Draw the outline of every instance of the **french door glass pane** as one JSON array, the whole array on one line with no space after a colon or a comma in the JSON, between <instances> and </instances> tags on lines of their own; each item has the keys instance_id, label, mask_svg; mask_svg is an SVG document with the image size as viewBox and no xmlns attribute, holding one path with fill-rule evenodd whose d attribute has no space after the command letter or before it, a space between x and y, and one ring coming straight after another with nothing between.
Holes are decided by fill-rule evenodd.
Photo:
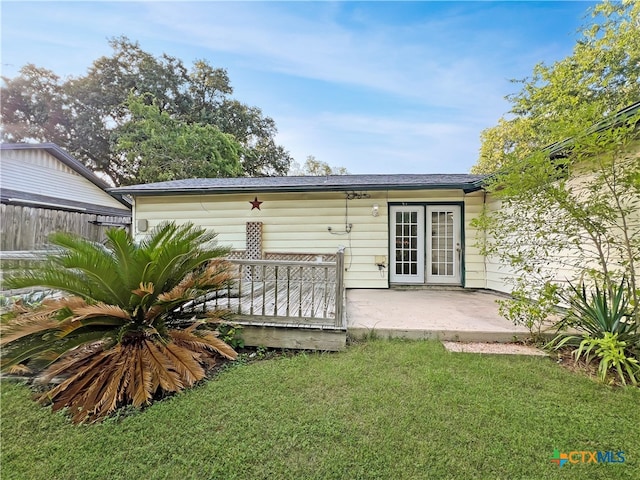
<instances>
[{"instance_id":1,"label":"french door glass pane","mask_svg":"<svg viewBox=\"0 0 640 480\"><path fill-rule=\"evenodd\" d=\"M419 225L419 216L417 211L407 211L405 212L396 212L395 218L396 222L395 235L395 247L396 251L395 258L396 259L395 270L396 274L405 275L417 275L419 270L418 261L419 257L418 250L420 248L419 241L420 232Z\"/></svg>"},{"instance_id":2,"label":"french door glass pane","mask_svg":"<svg viewBox=\"0 0 640 480\"><path fill-rule=\"evenodd\" d=\"M433 211L431 215L431 271L432 275L450 276L454 274L454 250L455 246L454 229L454 219L453 212L441 211Z\"/></svg>"}]
</instances>

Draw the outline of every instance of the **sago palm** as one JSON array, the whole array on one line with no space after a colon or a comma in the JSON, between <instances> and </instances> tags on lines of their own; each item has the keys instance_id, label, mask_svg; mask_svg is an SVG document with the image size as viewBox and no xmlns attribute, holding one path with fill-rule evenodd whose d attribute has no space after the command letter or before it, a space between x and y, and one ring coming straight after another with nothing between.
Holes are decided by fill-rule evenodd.
<instances>
[{"instance_id":1,"label":"sago palm","mask_svg":"<svg viewBox=\"0 0 640 480\"><path fill-rule=\"evenodd\" d=\"M217 314L187 312L194 301L213 291L226 288L233 280L231 264L220 258L226 251L213 245L214 234L193 226L167 223L157 227L143 242L137 243L122 229L109 230L105 245L62 233L54 234L50 241L59 248L39 268L7 278L5 284L10 288L40 286L62 291L68 296L45 300L38 308L26 308L18 304L2 325L2 371L20 368L45 369L41 377L46 383L55 378L60 382L39 398L44 402L52 402L54 411L68 406L74 422L99 420L123 405L143 406L159 394L178 391L205 377L205 366L215 362L218 355L231 359L236 359L237 353L217 336L213 325Z\"/></svg>"}]
</instances>

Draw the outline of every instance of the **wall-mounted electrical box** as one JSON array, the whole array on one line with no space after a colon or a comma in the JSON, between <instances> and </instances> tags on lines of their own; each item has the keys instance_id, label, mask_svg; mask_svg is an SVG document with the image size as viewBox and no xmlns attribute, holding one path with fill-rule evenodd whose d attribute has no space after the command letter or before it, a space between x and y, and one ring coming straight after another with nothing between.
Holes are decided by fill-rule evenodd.
<instances>
[{"instance_id":1,"label":"wall-mounted electrical box","mask_svg":"<svg viewBox=\"0 0 640 480\"><path fill-rule=\"evenodd\" d=\"M385 267L386 267L387 263L387 256L375 256L375 260L374 263L379 266L381 265Z\"/></svg>"}]
</instances>

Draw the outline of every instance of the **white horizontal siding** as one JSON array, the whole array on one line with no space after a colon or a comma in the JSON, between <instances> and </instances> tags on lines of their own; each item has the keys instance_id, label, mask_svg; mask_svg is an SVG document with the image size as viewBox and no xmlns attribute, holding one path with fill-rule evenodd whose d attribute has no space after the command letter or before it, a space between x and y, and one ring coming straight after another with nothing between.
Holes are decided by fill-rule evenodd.
<instances>
[{"instance_id":1,"label":"white horizontal siding","mask_svg":"<svg viewBox=\"0 0 640 480\"><path fill-rule=\"evenodd\" d=\"M310 194L257 194L246 195L140 197L136 199L136 217L148 220L150 229L164 220L188 221L216 231L219 244L243 251L246 247L246 222L259 221L263 223L263 251L269 252L334 254L340 246L345 246L346 287L386 288L386 272L382 277L375 264L375 255L387 255L388 242L386 208L383 195L376 198L380 206L379 217L372 217L371 212L373 198L348 201L348 221L352 226L350 234L338 234L345 232L345 195L340 193ZM256 196L263 202L260 210L252 209L249 202Z\"/></svg>"},{"instance_id":2,"label":"white horizontal siding","mask_svg":"<svg viewBox=\"0 0 640 480\"><path fill-rule=\"evenodd\" d=\"M583 272L575 267L575 263L586 261L579 250L567 243L567 248L545 259L545 263L542 267L556 283L576 282ZM508 293L512 291L517 275L513 269L507 264L494 257L487 257L485 261L486 269L486 288ZM638 235L640 231L640 212L634 210L628 218L627 225L633 235ZM608 253L607 267L612 270L621 268L621 259L617 257L614 251ZM499 211L501 207L500 201L489 198L488 207L489 212ZM595 247L591 247L593 254L589 256L590 266L597 269L602 268L596 261ZM590 246L586 243L583 248L588 251ZM515 231L511 234L515 237L519 234ZM621 235L621 230L613 234Z\"/></svg>"},{"instance_id":3,"label":"white horizontal siding","mask_svg":"<svg viewBox=\"0 0 640 480\"><path fill-rule=\"evenodd\" d=\"M519 275L509 264L494 256L490 256L486 258L487 284L487 288L510 294ZM552 257L546 258L544 268L551 276L555 282L561 283L575 280L579 274L579 272L567 265L573 258L579 258L579 252L574 249L568 248ZM489 213L499 211L502 207L500 201L492 199L488 202L488 207ZM514 239L518 237L518 230L511 233Z\"/></svg>"},{"instance_id":4,"label":"white horizontal siding","mask_svg":"<svg viewBox=\"0 0 640 480\"><path fill-rule=\"evenodd\" d=\"M246 222L259 221L263 223L263 251L271 252L332 254L341 246L345 246L346 288L386 288L388 284L389 243L388 230L388 202L465 202L465 235L468 240L476 235L468 223L483 200L482 194L465 196L462 191L426 190L422 191L384 191L368 192L369 198L345 200L345 194L338 192L296 193L262 193L258 192L243 194L136 197L134 219L146 219L150 229L166 220L189 222L216 231L219 244L238 250L246 249ZM468 266L469 287L484 286L484 264L476 249L469 245L465 251ZM387 268L380 271L376 264L376 256L386 257ZM250 203L257 196L262 203L260 209L251 209ZM378 204L378 216L372 216L372 206ZM351 224L351 232L346 234L346 224Z\"/></svg>"},{"instance_id":5,"label":"white horizontal siding","mask_svg":"<svg viewBox=\"0 0 640 480\"><path fill-rule=\"evenodd\" d=\"M465 195L464 202L465 262L465 286L469 288L486 288L486 274L485 259L478 247L479 233L476 228L471 225L472 221L478 217L483 212L485 196L484 190Z\"/></svg>"},{"instance_id":6,"label":"white horizontal siding","mask_svg":"<svg viewBox=\"0 0 640 480\"><path fill-rule=\"evenodd\" d=\"M513 269L509 266L503 263L497 258L489 255L485 260L486 280L486 288L506 293L510 293L512 290L512 281L515 276ZM487 200L487 208L489 216L493 212L499 211L501 209L502 205L500 201L493 199L489 196Z\"/></svg>"},{"instance_id":7,"label":"white horizontal siding","mask_svg":"<svg viewBox=\"0 0 640 480\"><path fill-rule=\"evenodd\" d=\"M1 188L62 199L87 203L95 205L124 209L123 205L107 193L45 151L33 149L25 150L2 150L0 184Z\"/></svg>"}]
</instances>

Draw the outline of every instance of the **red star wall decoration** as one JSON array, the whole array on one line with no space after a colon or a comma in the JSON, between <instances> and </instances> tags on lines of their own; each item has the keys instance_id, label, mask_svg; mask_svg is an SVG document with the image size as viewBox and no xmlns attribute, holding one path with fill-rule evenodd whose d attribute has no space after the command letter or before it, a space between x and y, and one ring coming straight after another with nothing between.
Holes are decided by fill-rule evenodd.
<instances>
[{"instance_id":1,"label":"red star wall decoration","mask_svg":"<svg viewBox=\"0 0 640 480\"><path fill-rule=\"evenodd\" d=\"M253 201L249 201L249 202L252 206L251 210L256 209L256 208L261 211L260 206L263 202L258 200L256 196Z\"/></svg>"}]
</instances>

